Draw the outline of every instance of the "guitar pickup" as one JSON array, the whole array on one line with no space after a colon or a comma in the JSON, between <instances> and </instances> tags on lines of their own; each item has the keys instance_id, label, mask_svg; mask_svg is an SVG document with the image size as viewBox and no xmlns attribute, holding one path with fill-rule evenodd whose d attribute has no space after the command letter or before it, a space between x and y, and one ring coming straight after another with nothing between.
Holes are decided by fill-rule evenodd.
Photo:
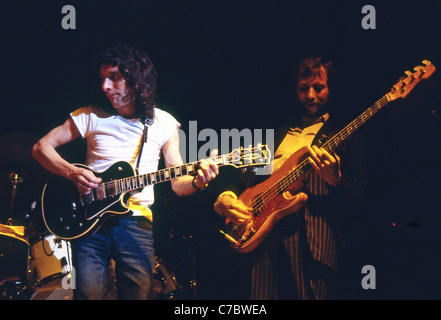
<instances>
[{"instance_id":1,"label":"guitar pickup","mask_svg":"<svg viewBox=\"0 0 441 320\"><path fill-rule=\"evenodd\" d=\"M94 190L91 190L93 191L86 195L81 193L80 194L80 202L82 206L83 206L92 202L95 200L94 194Z\"/></svg>"},{"instance_id":2,"label":"guitar pickup","mask_svg":"<svg viewBox=\"0 0 441 320\"><path fill-rule=\"evenodd\" d=\"M241 239L240 238L241 243L246 242L251 238L253 237L256 232L254 229L255 228L250 228L248 232L246 234L245 233Z\"/></svg>"},{"instance_id":3,"label":"guitar pickup","mask_svg":"<svg viewBox=\"0 0 441 320\"><path fill-rule=\"evenodd\" d=\"M96 192L96 196L97 200L104 200L106 197L106 192L104 186L105 185L99 185L99 186L96 190L92 190Z\"/></svg>"}]
</instances>

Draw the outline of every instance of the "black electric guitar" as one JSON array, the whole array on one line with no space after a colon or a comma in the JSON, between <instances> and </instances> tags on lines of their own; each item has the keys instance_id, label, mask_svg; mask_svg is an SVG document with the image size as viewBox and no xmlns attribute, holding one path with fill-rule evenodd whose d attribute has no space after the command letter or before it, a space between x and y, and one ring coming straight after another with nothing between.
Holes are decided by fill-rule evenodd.
<instances>
[{"instance_id":1,"label":"black electric guitar","mask_svg":"<svg viewBox=\"0 0 441 320\"><path fill-rule=\"evenodd\" d=\"M80 193L75 185L69 180L57 175L52 175L44 186L41 199L41 206L44 223L49 231L58 238L66 240L77 239L91 235L99 229L105 219L113 215L125 216L133 214L125 205L127 199L135 192L140 192L144 187L167 181L185 175L195 175L200 165L199 161L174 167L162 169L155 172L138 175L132 165L123 161L115 163L103 172L97 172L81 164L76 164L76 166L85 168L91 171L103 181L87 195ZM252 166L264 166L270 162L270 152L266 145L255 147L234 149L231 153L213 158L218 167L230 165L238 168Z\"/></svg>"},{"instance_id":2,"label":"black electric guitar","mask_svg":"<svg viewBox=\"0 0 441 320\"><path fill-rule=\"evenodd\" d=\"M307 195L299 191L304 187L304 177L313 168L308 159L307 147L296 152L273 174L266 180L261 183L247 189L238 198L248 207L252 208L252 219L241 224L235 224L228 220L224 230L220 230L236 251L243 253L250 252L259 246L280 219L299 210L307 200ZM331 154L358 129L386 105L393 100L406 97L419 81L428 78L435 72L435 68L430 62L425 60L425 66L419 66L415 68L415 72L406 71L407 77L399 82L384 96L339 132L319 145Z\"/></svg>"}]
</instances>

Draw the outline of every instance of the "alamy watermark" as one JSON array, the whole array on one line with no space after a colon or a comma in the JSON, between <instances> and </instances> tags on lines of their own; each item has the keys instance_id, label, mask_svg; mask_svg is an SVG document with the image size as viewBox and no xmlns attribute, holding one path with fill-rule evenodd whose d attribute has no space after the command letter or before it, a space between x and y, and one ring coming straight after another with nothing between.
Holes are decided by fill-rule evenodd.
<instances>
[{"instance_id":1,"label":"alamy watermark","mask_svg":"<svg viewBox=\"0 0 441 320\"><path fill-rule=\"evenodd\" d=\"M362 274L367 274L362 278L361 285L364 290L376 289L376 270L374 266L370 265L364 265L361 271Z\"/></svg>"},{"instance_id":2,"label":"alamy watermark","mask_svg":"<svg viewBox=\"0 0 441 320\"><path fill-rule=\"evenodd\" d=\"M66 15L61 19L61 24L62 28L66 30L71 29L76 29L76 10L74 6L72 5L66 5L62 7L61 13Z\"/></svg>"},{"instance_id":3,"label":"alamy watermark","mask_svg":"<svg viewBox=\"0 0 441 320\"><path fill-rule=\"evenodd\" d=\"M369 290L376 289L376 270L374 266L370 265L366 265L361 268L361 273L366 275L361 279L361 285L364 290ZM67 290L70 289L76 289L76 282L75 269L73 266L67 271L62 272L67 274L62 278L61 284L62 288Z\"/></svg>"},{"instance_id":4,"label":"alamy watermark","mask_svg":"<svg viewBox=\"0 0 441 320\"><path fill-rule=\"evenodd\" d=\"M266 145L270 152L270 154L274 154L274 129L253 129L245 128L240 130L236 128L226 129L220 129L220 132L210 128L204 128L198 131L197 121L189 121L188 133L179 128L179 150L184 163L194 162L203 159L207 158L214 149L218 150L219 155L223 155L228 154L241 147L245 148L256 147L259 145ZM262 175L269 174L268 167L255 167L256 175ZM260 152L257 149L252 152Z\"/></svg>"},{"instance_id":5,"label":"alamy watermark","mask_svg":"<svg viewBox=\"0 0 441 320\"><path fill-rule=\"evenodd\" d=\"M67 290L72 289L76 289L76 274L75 269L72 265L69 272L62 272L67 274L62 278L61 285L63 289Z\"/></svg>"},{"instance_id":6,"label":"alamy watermark","mask_svg":"<svg viewBox=\"0 0 441 320\"><path fill-rule=\"evenodd\" d=\"M62 17L61 24L62 28L66 30L71 29L76 29L76 8L72 5L64 5L62 8L61 13L65 15ZM366 30L371 29L376 29L376 8L372 5L364 5L361 10L361 13L366 15L361 19L361 24L362 28Z\"/></svg>"},{"instance_id":7,"label":"alamy watermark","mask_svg":"<svg viewBox=\"0 0 441 320\"><path fill-rule=\"evenodd\" d=\"M371 29L376 29L376 10L374 6L370 5L364 5L360 13L367 14L362 18L361 23L362 28L366 30Z\"/></svg>"}]
</instances>

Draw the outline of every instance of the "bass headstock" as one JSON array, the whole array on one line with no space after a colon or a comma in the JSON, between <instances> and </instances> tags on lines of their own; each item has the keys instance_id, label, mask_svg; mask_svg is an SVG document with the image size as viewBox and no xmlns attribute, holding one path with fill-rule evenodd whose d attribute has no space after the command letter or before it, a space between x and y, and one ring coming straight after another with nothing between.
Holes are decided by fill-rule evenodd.
<instances>
[{"instance_id":1,"label":"bass headstock","mask_svg":"<svg viewBox=\"0 0 441 320\"><path fill-rule=\"evenodd\" d=\"M391 90L387 95L388 100L391 101L400 98L405 98L421 80L429 78L435 71L437 69L427 59L423 61L424 66L418 66L414 68L415 72L405 71L406 77L402 79L393 86Z\"/></svg>"}]
</instances>

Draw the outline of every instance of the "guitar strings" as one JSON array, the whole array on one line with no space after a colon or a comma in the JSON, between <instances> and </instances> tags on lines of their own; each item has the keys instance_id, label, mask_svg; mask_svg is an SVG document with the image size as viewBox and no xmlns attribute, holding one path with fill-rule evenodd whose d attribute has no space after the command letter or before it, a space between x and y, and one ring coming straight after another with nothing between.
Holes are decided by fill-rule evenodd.
<instances>
[{"instance_id":1,"label":"guitar strings","mask_svg":"<svg viewBox=\"0 0 441 320\"><path fill-rule=\"evenodd\" d=\"M174 174L174 177L177 177L176 173L176 169L188 168L189 166L193 166L193 171L195 172L198 170L194 168L196 168L200 165L201 161L196 161L194 162L175 167L169 168L165 168L155 172L148 173L141 175L127 177L116 180L108 181L100 184L96 190L109 190L115 192L115 194L127 191L129 190L125 190L123 186L126 185L131 190L136 189L142 187L142 185L139 187L133 187L133 185L136 185L140 179L144 180L148 176L154 175L157 183L169 180L160 178L165 176L168 171L170 176ZM218 156L214 158L217 165L233 163L236 159L235 157L239 156L239 160L245 158L245 152L250 155L252 155L249 160L255 160L255 150L260 149L261 151L261 147L252 147L254 148L241 149L237 149L241 153L238 155L233 153ZM143 185L146 186L153 184L151 183L147 183ZM182 170L180 176L188 174L189 173L182 174Z\"/></svg>"},{"instance_id":2,"label":"guitar strings","mask_svg":"<svg viewBox=\"0 0 441 320\"><path fill-rule=\"evenodd\" d=\"M296 181L312 168L309 159L304 159L294 170L290 172L284 177L280 179L264 192L253 199L250 203L252 210L251 212L253 217L257 217L261 207L271 200L287 187ZM362 114L350 123L335 136L328 141L322 146L329 152L335 149L338 145L344 141L357 129L384 106L389 102L388 95L385 95L373 105L362 113ZM241 235L248 228L249 222L245 222L235 226L235 230L236 235ZM336 140L340 140L338 144Z\"/></svg>"},{"instance_id":3,"label":"guitar strings","mask_svg":"<svg viewBox=\"0 0 441 320\"><path fill-rule=\"evenodd\" d=\"M250 204L252 208L252 214L255 216L262 206L279 194L287 187L296 181L306 173L312 167L308 159L305 159L292 171L275 183L267 190L254 199ZM357 129L389 102L388 95L385 95L372 106L365 111L358 117L327 142L323 146L327 152L332 151L340 144L344 141Z\"/></svg>"},{"instance_id":4,"label":"guitar strings","mask_svg":"<svg viewBox=\"0 0 441 320\"><path fill-rule=\"evenodd\" d=\"M155 172L148 173L134 176L126 177L116 180L109 181L99 184L98 188L112 188L114 187L118 189L123 189L122 185L129 183L130 186L132 186L134 181L136 181L140 178L144 180L148 176L155 176L155 178L160 178L155 181L162 182L161 176L165 176L165 173L168 171L171 175L176 172L177 168L183 169L184 168L188 168L191 164L195 169L200 163L200 161L196 161L191 163L182 165L177 167L169 168L162 169ZM216 162L217 161L221 160L222 156L216 158ZM146 186L151 184L146 183ZM197 170L193 169L195 171ZM180 174L183 175L185 174Z\"/></svg>"}]
</instances>

